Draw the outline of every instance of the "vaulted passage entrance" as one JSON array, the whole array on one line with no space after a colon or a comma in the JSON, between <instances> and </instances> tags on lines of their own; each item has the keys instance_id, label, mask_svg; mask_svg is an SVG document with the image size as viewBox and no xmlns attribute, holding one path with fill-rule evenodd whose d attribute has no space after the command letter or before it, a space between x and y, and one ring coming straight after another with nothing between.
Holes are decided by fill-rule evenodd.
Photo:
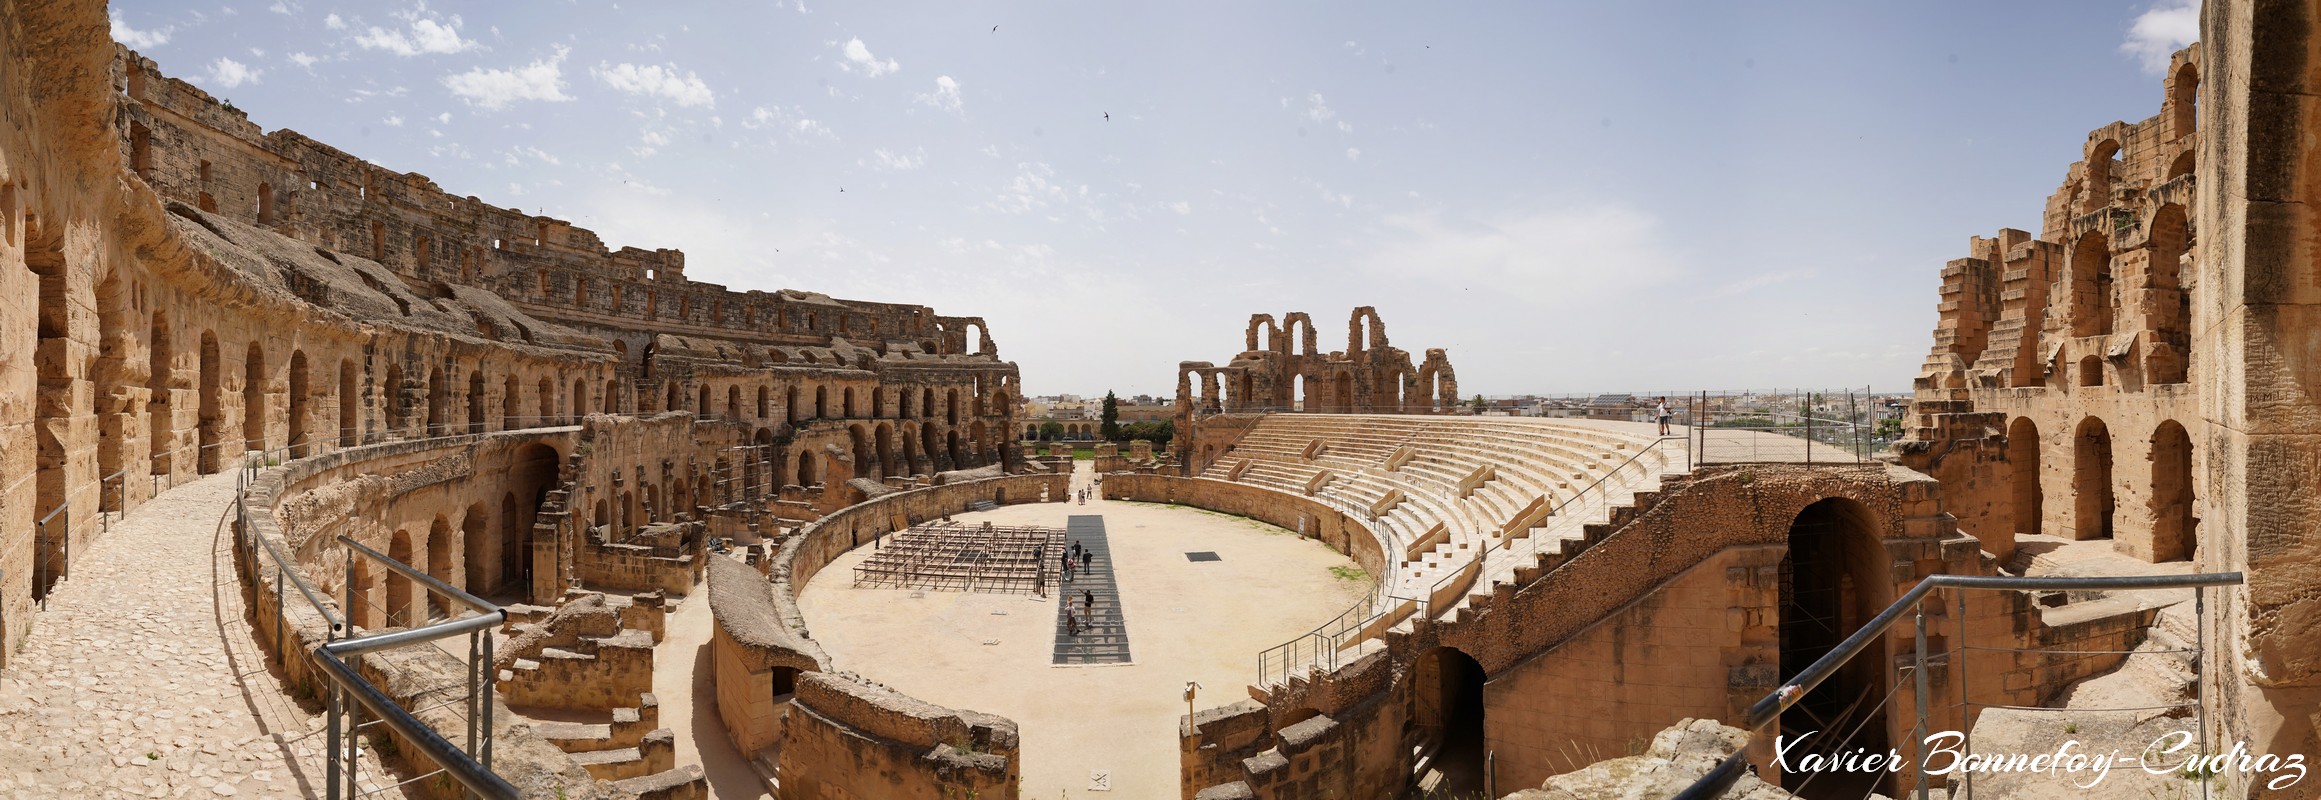
<instances>
[{"instance_id":1,"label":"vaulted passage entrance","mask_svg":"<svg viewBox=\"0 0 2321 800\"><path fill-rule=\"evenodd\" d=\"M1781 563L1779 595L1780 675L1784 685L1825 655L1885 607L1890 589L1884 548L1879 544L1874 519L1866 508L1851 500L1831 497L1808 506L1792 521L1788 552ZM1884 701L1889 684L1880 666L1888 662L1882 638L1855 657L1781 716L1780 730L1790 744L1785 762L1795 766L1806 753L1832 754L1860 748L1883 753L1888 747ZM1858 798L1879 787L1875 777L1849 772L1786 779L1784 786L1806 798Z\"/></svg>"}]
</instances>

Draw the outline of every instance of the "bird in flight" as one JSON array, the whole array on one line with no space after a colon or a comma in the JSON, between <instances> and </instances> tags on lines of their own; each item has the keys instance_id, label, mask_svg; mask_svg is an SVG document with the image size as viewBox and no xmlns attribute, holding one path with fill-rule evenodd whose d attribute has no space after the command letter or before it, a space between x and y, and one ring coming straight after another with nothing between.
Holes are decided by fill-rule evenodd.
<instances>
[{"instance_id":1,"label":"bird in flight","mask_svg":"<svg viewBox=\"0 0 2321 800\"><path fill-rule=\"evenodd\" d=\"M996 32L999 26L998 25L994 25L991 30L992 32Z\"/></svg>"},{"instance_id":2,"label":"bird in flight","mask_svg":"<svg viewBox=\"0 0 2321 800\"><path fill-rule=\"evenodd\" d=\"M1109 121L1109 112L1104 112L1103 116L1104 120Z\"/></svg>"}]
</instances>

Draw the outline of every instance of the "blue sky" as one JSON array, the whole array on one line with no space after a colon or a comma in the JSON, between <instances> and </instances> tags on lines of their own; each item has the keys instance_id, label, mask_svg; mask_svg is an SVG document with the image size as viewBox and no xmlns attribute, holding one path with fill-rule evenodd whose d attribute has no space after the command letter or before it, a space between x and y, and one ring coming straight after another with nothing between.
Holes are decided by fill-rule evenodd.
<instances>
[{"instance_id":1,"label":"blue sky","mask_svg":"<svg viewBox=\"0 0 2321 800\"><path fill-rule=\"evenodd\" d=\"M1325 349L1341 349L1349 309L1374 304L1401 348L1448 347L1466 394L1857 385L1905 389L1929 345L1940 266L2006 225L2037 232L2039 210L2094 127L2156 114L2165 54L2196 36L2196 5L2136 3L993 3L436 3L245 0L230 3L114 2L114 36L274 129L288 127L462 194L574 221L618 245L685 249L690 277L743 289L797 288L984 316L1031 393L1171 392L1176 361L1230 359L1250 313L1312 312Z\"/></svg>"}]
</instances>

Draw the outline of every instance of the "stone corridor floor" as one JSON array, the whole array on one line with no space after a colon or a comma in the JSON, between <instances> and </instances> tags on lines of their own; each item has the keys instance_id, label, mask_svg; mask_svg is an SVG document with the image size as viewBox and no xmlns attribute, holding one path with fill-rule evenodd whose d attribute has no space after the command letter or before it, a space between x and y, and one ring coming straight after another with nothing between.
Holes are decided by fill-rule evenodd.
<instances>
[{"instance_id":1,"label":"stone corridor floor","mask_svg":"<svg viewBox=\"0 0 2321 800\"><path fill-rule=\"evenodd\" d=\"M289 700L252 639L232 560L232 535L219 524L232 500L235 478L229 471L184 484L137 508L96 539L36 617L30 638L0 673L0 798L297 797L321 795L322 720Z\"/></svg>"}]
</instances>

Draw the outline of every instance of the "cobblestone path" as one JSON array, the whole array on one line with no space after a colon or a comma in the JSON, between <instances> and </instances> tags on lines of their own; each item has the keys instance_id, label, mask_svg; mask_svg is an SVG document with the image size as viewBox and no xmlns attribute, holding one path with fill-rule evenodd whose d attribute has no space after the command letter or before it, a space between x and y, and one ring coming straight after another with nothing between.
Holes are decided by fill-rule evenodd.
<instances>
[{"instance_id":1,"label":"cobblestone path","mask_svg":"<svg viewBox=\"0 0 2321 800\"><path fill-rule=\"evenodd\" d=\"M321 719L288 701L252 639L232 561L231 535L219 525L233 496L234 476L230 471L179 486L115 522L76 563L36 620L32 635L0 676L0 798L105 797L296 797L321 794Z\"/></svg>"}]
</instances>

